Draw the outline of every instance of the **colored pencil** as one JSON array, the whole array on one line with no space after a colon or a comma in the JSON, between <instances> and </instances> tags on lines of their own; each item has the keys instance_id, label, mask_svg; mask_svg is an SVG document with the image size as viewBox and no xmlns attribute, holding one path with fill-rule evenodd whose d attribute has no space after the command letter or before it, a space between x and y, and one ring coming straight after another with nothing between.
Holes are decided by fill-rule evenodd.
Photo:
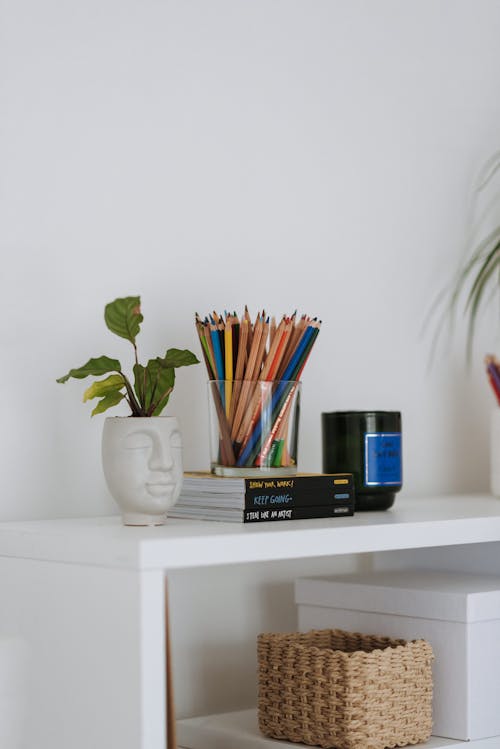
<instances>
[{"instance_id":1,"label":"colored pencil","mask_svg":"<svg viewBox=\"0 0 500 749\"><path fill-rule=\"evenodd\" d=\"M217 377L218 380L224 380L224 368L218 326L213 320L210 324L210 333L214 355Z\"/></svg>"},{"instance_id":2,"label":"colored pencil","mask_svg":"<svg viewBox=\"0 0 500 749\"><path fill-rule=\"evenodd\" d=\"M486 370L488 378L494 394L498 404L500 405L500 367L497 361L493 355L489 355L485 357Z\"/></svg>"},{"instance_id":3,"label":"colored pencil","mask_svg":"<svg viewBox=\"0 0 500 749\"><path fill-rule=\"evenodd\" d=\"M235 417L236 406L239 401L242 384L242 381L247 360L247 344L249 329L250 326L247 319L244 318L240 326L240 339L238 343L238 353L234 375L233 392L233 396L231 401L231 405L229 419L229 424L232 425Z\"/></svg>"},{"instance_id":4,"label":"colored pencil","mask_svg":"<svg viewBox=\"0 0 500 749\"><path fill-rule=\"evenodd\" d=\"M245 467L277 467L291 465L296 457L296 420L290 421L294 399L300 378L320 330L321 322L304 314L298 320L296 310L289 316L283 315L277 325L275 316L267 317L264 310L258 312L253 324L247 305L240 320L235 312L224 311L223 315L213 310L205 319L195 314L195 323L209 379L220 381L211 388L220 433L219 458L222 465ZM494 374L487 375L494 380Z\"/></svg>"},{"instance_id":5,"label":"colored pencil","mask_svg":"<svg viewBox=\"0 0 500 749\"><path fill-rule=\"evenodd\" d=\"M271 394L271 389L263 386L256 383L251 401L246 407L246 415L241 424L237 438L235 443L240 444L243 439L245 441L253 429L261 414L261 408L267 401ZM261 381L273 381L272 371L276 371L280 357L279 346L283 343L282 336L286 327L286 319L283 318L279 326L273 341L270 346L268 354L265 363L262 368L258 379ZM254 369L254 375L252 379L256 380Z\"/></svg>"},{"instance_id":6,"label":"colored pencil","mask_svg":"<svg viewBox=\"0 0 500 749\"><path fill-rule=\"evenodd\" d=\"M229 418L232 393L233 373L233 346L232 323L231 319L227 317L224 329L224 341L225 363L224 377L225 387L225 410L227 418Z\"/></svg>"},{"instance_id":7,"label":"colored pencil","mask_svg":"<svg viewBox=\"0 0 500 749\"><path fill-rule=\"evenodd\" d=\"M303 333L286 369L282 379L278 382L277 387L272 396L271 410L273 414L273 418L277 419L283 404L292 391L292 382L303 369L305 362L320 328L314 324L310 324ZM262 436L262 429L261 422L257 422L246 436L244 441L241 445L236 463L237 466L252 465L257 456Z\"/></svg>"},{"instance_id":8,"label":"colored pencil","mask_svg":"<svg viewBox=\"0 0 500 749\"><path fill-rule=\"evenodd\" d=\"M252 343L245 371L244 378L240 392L239 399L236 410L234 422L232 426L231 434L234 442L238 443L238 439L243 439L243 434L240 433L245 414L245 410L252 392L254 383L253 380L254 370L258 367L257 359L262 333L263 322L261 317L259 316L255 323L255 327L252 338Z\"/></svg>"}]
</instances>

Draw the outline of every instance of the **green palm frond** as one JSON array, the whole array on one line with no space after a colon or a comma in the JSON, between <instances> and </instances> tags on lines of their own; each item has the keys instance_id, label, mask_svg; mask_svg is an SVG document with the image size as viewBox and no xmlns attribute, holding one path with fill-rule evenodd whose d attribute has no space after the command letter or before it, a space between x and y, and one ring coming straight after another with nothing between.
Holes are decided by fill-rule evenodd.
<instances>
[{"instance_id":1,"label":"green palm frond","mask_svg":"<svg viewBox=\"0 0 500 749\"><path fill-rule=\"evenodd\" d=\"M484 304L484 296L493 281L499 290L498 283L498 272L500 268L500 242L497 242L487 256L480 264L479 269L469 292L465 307L465 311L469 313L469 321L467 333L467 358L469 362L472 355L472 347L475 330L478 311L480 307Z\"/></svg>"},{"instance_id":2,"label":"green palm frond","mask_svg":"<svg viewBox=\"0 0 500 749\"><path fill-rule=\"evenodd\" d=\"M463 306L463 312L467 319L466 346L466 360L470 363L479 312L496 296L500 297L500 224L492 230L478 243L470 249L462 265L459 269L450 285L441 290L432 304L424 325L439 311L436 329L431 348L431 360L434 358L439 338L447 321L453 324L456 319L460 307ZM477 180L472 207L474 214L481 193L491 184L493 179L500 171L500 150L493 154L483 166ZM491 207L500 213L496 200Z\"/></svg>"},{"instance_id":3,"label":"green palm frond","mask_svg":"<svg viewBox=\"0 0 500 749\"><path fill-rule=\"evenodd\" d=\"M477 182L476 193L479 193L488 186L493 178L500 168L500 150L497 150L484 165L478 177Z\"/></svg>"}]
</instances>

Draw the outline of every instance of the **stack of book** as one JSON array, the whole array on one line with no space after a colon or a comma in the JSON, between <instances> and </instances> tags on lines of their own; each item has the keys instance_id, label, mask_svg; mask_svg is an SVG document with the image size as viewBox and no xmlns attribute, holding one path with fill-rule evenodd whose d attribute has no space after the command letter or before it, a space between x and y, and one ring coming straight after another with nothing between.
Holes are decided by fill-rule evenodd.
<instances>
[{"instance_id":1,"label":"stack of book","mask_svg":"<svg viewBox=\"0 0 500 749\"><path fill-rule=\"evenodd\" d=\"M354 515L354 488L352 474L298 474L294 476L251 478L221 477L209 473L196 472L185 474L179 501L168 513L170 517L245 523L300 519L341 517Z\"/></svg>"}]
</instances>

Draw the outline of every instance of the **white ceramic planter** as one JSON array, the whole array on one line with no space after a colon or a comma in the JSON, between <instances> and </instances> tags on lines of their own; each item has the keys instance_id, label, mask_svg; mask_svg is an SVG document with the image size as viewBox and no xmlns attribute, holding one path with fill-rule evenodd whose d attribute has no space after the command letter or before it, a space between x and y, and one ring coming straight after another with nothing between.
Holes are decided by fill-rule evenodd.
<instances>
[{"instance_id":1,"label":"white ceramic planter","mask_svg":"<svg viewBox=\"0 0 500 749\"><path fill-rule=\"evenodd\" d=\"M500 407L491 412L490 433L490 488L493 495L500 498Z\"/></svg>"},{"instance_id":2,"label":"white ceramic planter","mask_svg":"<svg viewBox=\"0 0 500 749\"><path fill-rule=\"evenodd\" d=\"M180 493L183 475L182 460L182 442L177 417L109 417L105 419L102 441L102 457L104 473L109 490L122 511L123 524L128 525L160 525L165 522L168 511L176 502Z\"/></svg>"}]
</instances>

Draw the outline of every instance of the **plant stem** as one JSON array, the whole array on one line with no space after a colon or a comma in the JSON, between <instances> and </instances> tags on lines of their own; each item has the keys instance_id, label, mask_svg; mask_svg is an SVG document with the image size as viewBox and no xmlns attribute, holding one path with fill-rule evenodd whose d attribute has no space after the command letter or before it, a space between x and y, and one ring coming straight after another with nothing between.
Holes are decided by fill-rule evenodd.
<instances>
[{"instance_id":1,"label":"plant stem","mask_svg":"<svg viewBox=\"0 0 500 749\"><path fill-rule=\"evenodd\" d=\"M148 369L144 368L143 373L142 394L142 406L145 410L146 408L146 386L147 374L147 370Z\"/></svg>"},{"instance_id":2,"label":"plant stem","mask_svg":"<svg viewBox=\"0 0 500 749\"><path fill-rule=\"evenodd\" d=\"M138 402L136 398L132 387L127 377L121 371L120 373L123 378L127 392L130 406L132 411L132 416L144 416L146 415L140 404Z\"/></svg>"}]
</instances>

